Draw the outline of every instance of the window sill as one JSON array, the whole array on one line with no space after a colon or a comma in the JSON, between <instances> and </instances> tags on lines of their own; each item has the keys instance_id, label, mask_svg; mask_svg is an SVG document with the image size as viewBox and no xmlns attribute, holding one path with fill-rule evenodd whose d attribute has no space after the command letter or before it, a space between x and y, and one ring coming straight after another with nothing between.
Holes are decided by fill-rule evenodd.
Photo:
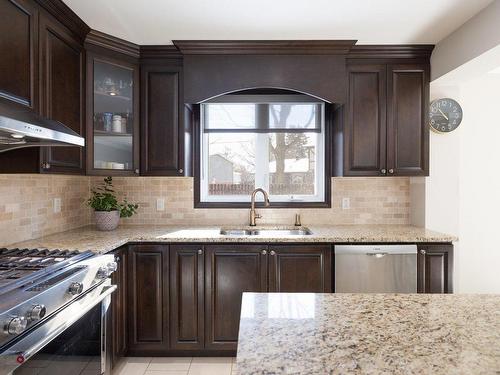
<instances>
[{"instance_id":1,"label":"window sill","mask_svg":"<svg viewBox=\"0 0 500 375\"><path fill-rule=\"evenodd\" d=\"M331 208L331 202L273 202L271 200L271 205L265 208L263 202L256 202L256 208L269 209L284 208L282 209L305 208ZM240 208L249 209L250 207L250 202L200 202L194 201L194 208L210 208L229 209L227 208L242 209Z\"/></svg>"}]
</instances>

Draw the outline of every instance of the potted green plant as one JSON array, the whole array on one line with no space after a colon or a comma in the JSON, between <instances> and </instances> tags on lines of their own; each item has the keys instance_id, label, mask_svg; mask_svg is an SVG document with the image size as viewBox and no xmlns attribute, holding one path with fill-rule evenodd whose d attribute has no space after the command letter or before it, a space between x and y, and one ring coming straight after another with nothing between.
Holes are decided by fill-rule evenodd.
<instances>
[{"instance_id":1,"label":"potted green plant","mask_svg":"<svg viewBox=\"0 0 500 375\"><path fill-rule=\"evenodd\" d=\"M112 182L112 177L109 176L104 178L104 183L96 188L92 190L92 195L87 201L88 206L94 209L94 212L96 224L98 230L107 231L114 230L118 226L120 217L130 217L135 214L138 207L138 204L129 204L125 198L122 203L119 203L114 192Z\"/></svg>"}]
</instances>

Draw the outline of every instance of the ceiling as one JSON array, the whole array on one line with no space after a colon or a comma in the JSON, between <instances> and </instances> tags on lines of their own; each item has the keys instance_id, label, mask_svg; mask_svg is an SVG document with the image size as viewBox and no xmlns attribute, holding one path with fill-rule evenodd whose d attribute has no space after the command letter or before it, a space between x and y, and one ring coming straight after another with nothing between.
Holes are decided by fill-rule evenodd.
<instances>
[{"instance_id":1,"label":"ceiling","mask_svg":"<svg viewBox=\"0 0 500 375\"><path fill-rule=\"evenodd\" d=\"M228 39L232 40L273 39L358 39L360 44L382 44L437 43L490 3L493 0L62 0L92 28L138 44L171 44L171 40L188 39Z\"/></svg>"}]
</instances>

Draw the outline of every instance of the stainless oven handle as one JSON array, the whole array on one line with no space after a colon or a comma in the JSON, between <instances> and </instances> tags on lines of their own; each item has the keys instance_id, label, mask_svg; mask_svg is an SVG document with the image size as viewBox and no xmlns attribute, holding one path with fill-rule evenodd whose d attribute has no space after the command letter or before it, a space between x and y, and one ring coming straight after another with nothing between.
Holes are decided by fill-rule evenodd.
<instances>
[{"instance_id":1,"label":"stainless oven handle","mask_svg":"<svg viewBox=\"0 0 500 375\"><path fill-rule=\"evenodd\" d=\"M26 337L13 345L12 347L0 354L0 363L5 366L9 367L13 366L10 370L12 370L19 366L35 354L55 338L67 328L78 320L94 307L112 294L117 288L116 284L102 287L102 291L98 296L88 300L87 302L86 297L75 301L53 317L46 323L37 328ZM85 306L81 306L81 302L85 302ZM25 345L30 345L25 349Z\"/></svg>"}]
</instances>

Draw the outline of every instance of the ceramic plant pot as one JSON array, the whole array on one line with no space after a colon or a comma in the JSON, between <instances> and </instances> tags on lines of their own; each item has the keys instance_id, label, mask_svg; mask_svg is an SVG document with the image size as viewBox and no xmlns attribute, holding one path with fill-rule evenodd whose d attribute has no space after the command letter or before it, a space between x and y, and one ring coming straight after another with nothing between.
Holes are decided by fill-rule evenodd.
<instances>
[{"instance_id":1,"label":"ceramic plant pot","mask_svg":"<svg viewBox=\"0 0 500 375\"><path fill-rule=\"evenodd\" d=\"M116 229L119 223L120 215L120 211L114 210L116 211L94 211L96 225L98 230L105 231L110 231Z\"/></svg>"}]
</instances>

